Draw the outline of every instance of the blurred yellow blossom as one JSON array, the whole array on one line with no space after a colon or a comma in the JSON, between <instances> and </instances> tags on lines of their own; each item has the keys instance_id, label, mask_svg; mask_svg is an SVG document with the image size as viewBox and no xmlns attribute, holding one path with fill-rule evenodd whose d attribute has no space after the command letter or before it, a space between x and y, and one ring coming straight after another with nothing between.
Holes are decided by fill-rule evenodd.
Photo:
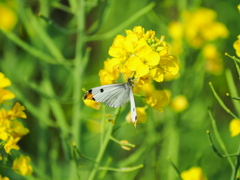
<instances>
[{"instance_id":1,"label":"blurred yellow blossom","mask_svg":"<svg viewBox=\"0 0 240 180\"><path fill-rule=\"evenodd\" d=\"M169 25L169 33L173 40L173 45L174 51L176 48L176 44L179 44L180 40L181 37L186 39L189 44L193 47L196 48L200 48L208 41L212 41L219 38L225 38L227 37L229 33L226 27L223 23L221 23L216 20L217 16L216 12L213 10L205 8L200 8L194 11L184 11L181 15L182 21L180 22L171 22Z\"/></svg>"},{"instance_id":2,"label":"blurred yellow blossom","mask_svg":"<svg viewBox=\"0 0 240 180\"><path fill-rule=\"evenodd\" d=\"M210 44L205 45L203 49L203 53L205 60L206 58L206 63L205 65L206 71L214 75L218 75L222 73L223 69L223 62L221 56L221 55L218 51L216 46L214 44Z\"/></svg>"},{"instance_id":3,"label":"blurred yellow blossom","mask_svg":"<svg viewBox=\"0 0 240 180\"><path fill-rule=\"evenodd\" d=\"M202 169L199 167L193 167L188 170L181 173L181 176L183 180L206 180L206 179L203 174Z\"/></svg>"},{"instance_id":4,"label":"blurred yellow blossom","mask_svg":"<svg viewBox=\"0 0 240 180\"><path fill-rule=\"evenodd\" d=\"M9 178L7 177L2 177L0 174L0 180L9 180Z\"/></svg>"},{"instance_id":5,"label":"blurred yellow blossom","mask_svg":"<svg viewBox=\"0 0 240 180\"><path fill-rule=\"evenodd\" d=\"M19 103L17 101L14 106L11 110L8 111L8 118L11 119L22 118L26 118L26 116L25 112L23 112L25 109L26 108Z\"/></svg>"},{"instance_id":6,"label":"blurred yellow blossom","mask_svg":"<svg viewBox=\"0 0 240 180\"><path fill-rule=\"evenodd\" d=\"M4 88L10 86L11 85L11 81L7 78L6 78L4 74L0 72L0 80L1 84L0 82L0 88Z\"/></svg>"},{"instance_id":7,"label":"blurred yellow blossom","mask_svg":"<svg viewBox=\"0 0 240 180\"><path fill-rule=\"evenodd\" d=\"M9 139L8 138L6 145L5 143L4 148L6 152L6 153L10 154L10 152L12 149L19 150L20 149L18 145L17 144L17 143L20 139L20 137L13 138L11 135Z\"/></svg>"},{"instance_id":8,"label":"blurred yellow blossom","mask_svg":"<svg viewBox=\"0 0 240 180\"><path fill-rule=\"evenodd\" d=\"M156 91L154 91L150 94L147 95L146 100L147 104L148 104L155 109L161 112L163 111L163 107L165 106L169 103L169 99L167 95L164 91L154 90Z\"/></svg>"},{"instance_id":9,"label":"blurred yellow blossom","mask_svg":"<svg viewBox=\"0 0 240 180\"><path fill-rule=\"evenodd\" d=\"M188 101L186 97L187 96L181 95L177 95L179 96L174 97L171 103L171 107L177 112L180 112L185 110L188 106Z\"/></svg>"},{"instance_id":10,"label":"blurred yellow blossom","mask_svg":"<svg viewBox=\"0 0 240 180\"><path fill-rule=\"evenodd\" d=\"M20 156L19 158L14 160L12 169L19 174L24 176L27 175L31 175L33 171L32 166L30 164L31 160L29 156Z\"/></svg>"},{"instance_id":11,"label":"blurred yellow blossom","mask_svg":"<svg viewBox=\"0 0 240 180\"><path fill-rule=\"evenodd\" d=\"M19 103L17 101L14 106L9 110L4 109L6 108L1 108L0 111L0 141L3 145L4 149L6 153L11 155L11 151L12 149L19 150L20 148L17 144L21 137L29 133L29 130L23 126L21 122L16 119L19 118L26 118L26 115L24 111L25 109L26 108ZM7 78L5 77L3 73L0 72L0 103L4 103L7 100L12 99L16 96L13 93L8 90L4 89L6 87L11 85L11 81Z\"/></svg>"},{"instance_id":12,"label":"blurred yellow blossom","mask_svg":"<svg viewBox=\"0 0 240 180\"><path fill-rule=\"evenodd\" d=\"M137 122L140 123L145 123L146 121L147 116L146 112L146 108L144 107L137 107L136 110L138 117ZM129 112L126 117L126 121L129 123L132 123L131 114L131 112Z\"/></svg>"},{"instance_id":13,"label":"blurred yellow blossom","mask_svg":"<svg viewBox=\"0 0 240 180\"><path fill-rule=\"evenodd\" d=\"M0 87L0 104L3 102L7 100L10 100L16 97L15 96L11 91L5 89L1 89Z\"/></svg>"},{"instance_id":14,"label":"blurred yellow blossom","mask_svg":"<svg viewBox=\"0 0 240 180\"><path fill-rule=\"evenodd\" d=\"M15 26L18 20L16 13L7 5L2 3L0 3L0 29L4 31L11 31Z\"/></svg>"},{"instance_id":15,"label":"blurred yellow blossom","mask_svg":"<svg viewBox=\"0 0 240 180\"><path fill-rule=\"evenodd\" d=\"M238 119L235 119L231 120L231 121L229 126L231 134L232 137L236 136L240 134L240 120Z\"/></svg>"},{"instance_id":16,"label":"blurred yellow blossom","mask_svg":"<svg viewBox=\"0 0 240 180\"><path fill-rule=\"evenodd\" d=\"M236 51L237 56L240 57L240 36L239 34L237 38L239 39L235 41L233 45L233 46Z\"/></svg>"}]
</instances>

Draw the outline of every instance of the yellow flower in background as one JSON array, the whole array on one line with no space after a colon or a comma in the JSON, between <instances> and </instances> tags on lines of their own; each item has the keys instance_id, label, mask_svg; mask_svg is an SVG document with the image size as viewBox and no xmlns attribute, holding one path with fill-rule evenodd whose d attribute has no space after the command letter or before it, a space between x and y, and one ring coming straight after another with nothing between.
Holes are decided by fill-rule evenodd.
<instances>
[{"instance_id":1,"label":"yellow flower in background","mask_svg":"<svg viewBox=\"0 0 240 180\"><path fill-rule=\"evenodd\" d=\"M11 129L11 135L14 137L21 137L29 133L29 129L25 128L21 122L17 121L11 121L10 125Z\"/></svg>"},{"instance_id":2,"label":"yellow flower in background","mask_svg":"<svg viewBox=\"0 0 240 180\"><path fill-rule=\"evenodd\" d=\"M9 180L9 178L7 177L2 177L0 174L0 180Z\"/></svg>"},{"instance_id":3,"label":"yellow flower in background","mask_svg":"<svg viewBox=\"0 0 240 180\"><path fill-rule=\"evenodd\" d=\"M189 104L187 99L186 96L182 95L177 95L179 96L174 97L171 103L171 106L173 109L174 110L177 112L180 112L185 110L188 106L188 104Z\"/></svg>"},{"instance_id":4,"label":"yellow flower in background","mask_svg":"<svg viewBox=\"0 0 240 180\"><path fill-rule=\"evenodd\" d=\"M31 160L29 156L20 156L19 158L14 160L12 169L17 173L24 176L27 175L31 175L33 171L32 166L30 164Z\"/></svg>"},{"instance_id":5,"label":"yellow flower in background","mask_svg":"<svg viewBox=\"0 0 240 180\"><path fill-rule=\"evenodd\" d=\"M24 118L25 120L26 116L25 112L23 112L25 109L26 108L19 103L17 101L14 106L11 110L8 111L8 117L9 119Z\"/></svg>"},{"instance_id":6,"label":"yellow flower in background","mask_svg":"<svg viewBox=\"0 0 240 180\"><path fill-rule=\"evenodd\" d=\"M200 8L194 11L184 11L181 16L182 20L181 22L171 22L169 25L169 33L175 43L175 45L173 42L173 47L175 51L176 49L176 44L178 45L180 41L180 38L185 38L190 45L195 48L200 48L206 43L204 42L213 41L219 38L225 38L227 37L229 33L226 27L223 23L221 23L216 20L217 16L216 12L214 10L205 8Z\"/></svg>"},{"instance_id":7,"label":"yellow flower in background","mask_svg":"<svg viewBox=\"0 0 240 180\"><path fill-rule=\"evenodd\" d=\"M169 103L169 99L167 95L164 91L160 91L156 90L154 91L150 94L147 95L146 100L147 104L148 104L155 109L161 112L163 111L163 107L164 107Z\"/></svg>"},{"instance_id":8,"label":"yellow flower in background","mask_svg":"<svg viewBox=\"0 0 240 180\"><path fill-rule=\"evenodd\" d=\"M1 108L0 111L0 140L2 140L3 146L6 153L11 154L11 149L19 150L20 148L17 144L21 137L29 133L29 130L23 126L23 124L16 119L19 118L26 118L26 115L24 111L25 107L20 104L21 103L16 102L12 109L8 110L4 109L6 108ZM4 74L0 72L0 103L3 103L7 100L13 99L15 96L13 93L5 89L4 88L11 85L11 81L7 78L5 78Z\"/></svg>"},{"instance_id":9,"label":"yellow flower in background","mask_svg":"<svg viewBox=\"0 0 240 180\"><path fill-rule=\"evenodd\" d=\"M11 31L15 26L18 20L16 13L7 5L2 3L0 3L0 29L4 31Z\"/></svg>"},{"instance_id":10,"label":"yellow flower in background","mask_svg":"<svg viewBox=\"0 0 240 180\"><path fill-rule=\"evenodd\" d=\"M144 107L137 107L136 110L138 117L137 122L140 123L145 123L146 121L147 116L146 112L146 108ZM132 123L131 112L129 112L126 117L126 120L128 123Z\"/></svg>"},{"instance_id":11,"label":"yellow flower in background","mask_svg":"<svg viewBox=\"0 0 240 180\"><path fill-rule=\"evenodd\" d=\"M206 180L206 179L203 174L202 169L199 167L193 167L188 170L181 173L181 176L183 180Z\"/></svg>"},{"instance_id":12,"label":"yellow flower in background","mask_svg":"<svg viewBox=\"0 0 240 180\"><path fill-rule=\"evenodd\" d=\"M236 51L237 56L240 57L240 36L239 34L237 38L239 39L235 41L233 45L233 46Z\"/></svg>"},{"instance_id":13,"label":"yellow flower in background","mask_svg":"<svg viewBox=\"0 0 240 180\"><path fill-rule=\"evenodd\" d=\"M19 150L20 149L18 145L17 144L17 143L20 139L20 137L13 138L12 135L7 141L7 142L4 146L4 148L6 152L6 153L10 154L10 152L12 149Z\"/></svg>"},{"instance_id":14,"label":"yellow flower in background","mask_svg":"<svg viewBox=\"0 0 240 180\"><path fill-rule=\"evenodd\" d=\"M214 75L220 75L222 73L223 69L223 62L221 56L221 55L218 51L216 46L214 44L210 44L210 43L206 45L205 45L203 49L203 55L206 60L206 64L205 65L206 71Z\"/></svg>"},{"instance_id":15,"label":"yellow flower in background","mask_svg":"<svg viewBox=\"0 0 240 180\"><path fill-rule=\"evenodd\" d=\"M0 80L1 84L0 82L0 88L4 88L10 86L11 85L11 81L7 78L6 78L4 74L0 72Z\"/></svg>"},{"instance_id":16,"label":"yellow flower in background","mask_svg":"<svg viewBox=\"0 0 240 180\"><path fill-rule=\"evenodd\" d=\"M236 136L240 134L240 120L238 119L235 119L231 120L231 121L229 126L231 134L232 137Z\"/></svg>"}]
</instances>

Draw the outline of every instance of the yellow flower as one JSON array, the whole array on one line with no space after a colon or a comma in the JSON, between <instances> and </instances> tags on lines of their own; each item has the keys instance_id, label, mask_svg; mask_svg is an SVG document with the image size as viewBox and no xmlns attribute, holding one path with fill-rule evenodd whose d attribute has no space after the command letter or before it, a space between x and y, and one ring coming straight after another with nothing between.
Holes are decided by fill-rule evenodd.
<instances>
[{"instance_id":1,"label":"yellow flower","mask_svg":"<svg viewBox=\"0 0 240 180\"><path fill-rule=\"evenodd\" d=\"M11 85L11 81L7 78L6 78L4 74L0 72L0 88L4 88L10 86Z\"/></svg>"},{"instance_id":2,"label":"yellow flower","mask_svg":"<svg viewBox=\"0 0 240 180\"><path fill-rule=\"evenodd\" d=\"M17 16L13 10L9 7L8 6L1 3L0 4L0 29L2 29L4 31L11 31L15 26L18 20Z\"/></svg>"},{"instance_id":3,"label":"yellow flower","mask_svg":"<svg viewBox=\"0 0 240 180\"><path fill-rule=\"evenodd\" d=\"M179 95L174 98L173 99L171 103L171 107L177 112L180 112L185 110L188 106L188 102L187 98L183 95Z\"/></svg>"},{"instance_id":4,"label":"yellow flower","mask_svg":"<svg viewBox=\"0 0 240 180\"><path fill-rule=\"evenodd\" d=\"M119 75L119 66L120 62L118 62L118 59L112 58L113 59L109 59L105 61L104 62L104 69L100 70L99 74L100 78L100 83L103 85L111 84L116 83L114 82L118 79Z\"/></svg>"},{"instance_id":5,"label":"yellow flower","mask_svg":"<svg viewBox=\"0 0 240 180\"><path fill-rule=\"evenodd\" d=\"M141 77L148 74L149 72L149 68L150 68L157 65L159 62L160 58L159 54L155 51L153 51L149 45L146 45L136 50L135 52L137 55L129 58L127 64L128 68L132 71L135 71L136 73L135 77Z\"/></svg>"},{"instance_id":6,"label":"yellow flower","mask_svg":"<svg viewBox=\"0 0 240 180\"><path fill-rule=\"evenodd\" d=\"M101 106L101 103L91 100L87 99L82 100L84 101L85 105L87 105L87 106L97 110L99 110Z\"/></svg>"},{"instance_id":7,"label":"yellow flower","mask_svg":"<svg viewBox=\"0 0 240 180\"><path fill-rule=\"evenodd\" d=\"M22 124L21 122L17 121L10 121L11 131L11 135L14 137L20 137L26 135L28 132L29 134L29 129L25 128Z\"/></svg>"},{"instance_id":8,"label":"yellow flower","mask_svg":"<svg viewBox=\"0 0 240 180\"><path fill-rule=\"evenodd\" d=\"M229 126L231 134L232 137L236 136L240 134L240 120L238 119L235 119L231 120L231 121Z\"/></svg>"},{"instance_id":9,"label":"yellow flower","mask_svg":"<svg viewBox=\"0 0 240 180\"><path fill-rule=\"evenodd\" d=\"M24 176L27 175L31 175L33 171L32 166L30 164L31 160L29 156L20 156L19 158L14 160L12 169L17 173Z\"/></svg>"},{"instance_id":10,"label":"yellow flower","mask_svg":"<svg viewBox=\"0 0 240 180\"><path fill-rule=\"evenodd\" d=\"M202 169L199 167L193 167L188 170L181 173L181 176L183 180L206 180L206 179L203 174Z\"/></svg>"},{"instance_id":11,"label":"yellow flower","mask_svg":"<svg viewBox=\"0 0 240 180\"><path fill-rule=\"evenodd\" d=\"M24 119L26 118L26 114L23 112L25 109L25 107L23 106L21 106L21 104L17 102L16 102L13 108L11 109L13 110L8 111L8 117L9 119L24 118Z\"/></svg>"},{"instance_id":12,"label":"yellow flower","mask_svg":"<svg viewBox=\"0 0 240 180\"><path fill-rule=\"evenodd\" d=\"M233 45L233 46L236 51L237 56L240 57L240 35L238 35L238 40L235 41Z\"/></svg>"},{"instance_id":13,"label":"yellow flower","mask_svg":"<svg viewBox=\"0 0 240 180\"><path fill-rule=\"evenodd\" d=\"M138 107L136 108L137 116L137 122L140 123L145 123L146 121L147 116L146 113L146 108L144 107ZM126 121L129 123L132 123L131 112L131 110L126 117Z\"/></svg>"},{"instance_id":14,"label":"yellow flower","mask_svg":"<svg viewBox=\"0 0 240 180\"><path fill-rule=\"evenodd\" d=\"M140 26L136 26L133 30L126 30L126 37L119 35L115 38L113 43L109 50L109 55L112 56L111 62L113 66L109 67L117 67L118 70L128 78L133 76L138 78L143 76L148 75L151 69L155 69L160 67L164 69L162 73L155 73L155 80L159 79L158 75L162 76L166 73L176 74L179 68L177 63L176 58L174 58L168 54L168 49L169 49L167 44L164 40L164 35L159 40L155 35L155 31L150 30L145 33L145 29ZM113 82L114 77L112 77L110 71L106 71L105 66L104 69L100 71L99 75L102 83L108 82ZM166 64L166 60L171 60L169 61ZM161 76L160 79L164 79Z\"/></svg>"},{"instance_id":15,"label":"yellow flower","mask_svg":"<svg viewBox=\"0 0 240 180\"><path fill-rule=\"evenodd\" d=\"M208 44L204 46L203 50L203 54L206 60L206 66L205 64L206 70L206 71L214 75L218 75L222 73L223 69L223 65L220 53L217 50L216 46L213 44Z\"/></svg>"},{"instance_id":16,"label":"yellow flower","mask_svg":"<svg viewBox=\"0 0 240 180\"><path fill-rule=\"evenodd\" d=\"M0 104L5 101L8 100L10 100L14 98L15 96L13 93L8 90L2 89L0 87Z\"/></svg>"},{"instance_id":17,"label":"yellow flower","mask_svg":"<svg viewBox=\"0 0 240 180\"><path fill-rule=\"evenodd\" d=\"M6 130L6 127L5 127L1 125L0 128L0 139L3 140L7 140L8 136L8 134Z\"/></svg>"},{"instance_id":18,"label":"yellow flower","mask_svg":"<svg viewBox=\"0 0 240 180\"><path fill-rule=\"evenodd\" d=\"M169 103L169 99L167 95L164 91L160 91L156 90L151 93L152 94L147 95L146 100L147 104L148 104L154 108L155 109L161 112L163 111L163 107L167 105Z\"/></svg>"},{"instance_id":19,"label":"yellow flower","mask_svg":"<svg viewBox=\"0 0 240 180\"><path fill-rule=\"evenodd\" d=\"M203 46L206 41L211 41L215 40L219 38L226 38L228 35L228 31L225 25L224 24L217 21L216 20L217 15L216 12L210 9L204 8L200 8L195 11L192 12L188 11L184 11L181 16L182 18L181 24L180 22L171 22L169 25L169 33L172 38L173 38L173 46L175 51L177 47L181 46L181 40L182 38L186 38L187 42L194 48L199 48Z\"/></svg>"},{"instance_id":20,"label":"yellow flower","mask_svg":"<svg viewBox=\"0 0 240 180\"><path fill-rule=\"evenodd\" d=\"M20 137L13 138L12 135L7 141L7 142L4 146L4 148L6 152L6 153L10 154L10 151L13 149L19 150L20 149L18 145L16 144L20 139Z\"/></svg>"},{"instance_id":21,"label":"yellow flower","mask_svg":"<svg viewBox=\"0 0 240 180\"><path fill-rule=\"evenodd\" d=\"M162 82L164 80L164 76L167 75L173 75L173 76L177 74L179 70L179 67L176 56L169 55L167 56L162 56L158 67L151 70L151 74L154 80L156 80L158 82Z\"/></svg>"},{"instance_id":22,"label":"yellow flower","mask_svg":"<svg viewBox=\"0 0 240 180\"><path fill-rule=\"evenodd\" d=\"M0 180L9 180L9 178L7 177L2 177L0 174Z\"/></svg>"}]
</instances>

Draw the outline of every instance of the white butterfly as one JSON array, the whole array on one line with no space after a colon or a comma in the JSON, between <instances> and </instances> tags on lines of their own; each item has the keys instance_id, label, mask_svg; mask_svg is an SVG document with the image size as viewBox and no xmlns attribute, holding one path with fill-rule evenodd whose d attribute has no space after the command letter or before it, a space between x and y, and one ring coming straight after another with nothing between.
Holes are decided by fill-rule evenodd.
<instances>
[{"instance_id":1,"label":"white butterfly","mask_svg":"<svg viewBox=\"0 0 240 180\"><path fill-rule=\"evenodd\" d=\"M132 89L133 87L133 79L130 79L129 77L128 82L119 84L115 84L105 85L97 87L91 88L93 89L88 90L84 96L84 99L88 99L93 100L97 102L103 102L106 106L117 108L122 106L128 102L130 99L131 113L132 121L136 127L137 117L136 108L134 98Z\"/></svg>"}]
</instances>

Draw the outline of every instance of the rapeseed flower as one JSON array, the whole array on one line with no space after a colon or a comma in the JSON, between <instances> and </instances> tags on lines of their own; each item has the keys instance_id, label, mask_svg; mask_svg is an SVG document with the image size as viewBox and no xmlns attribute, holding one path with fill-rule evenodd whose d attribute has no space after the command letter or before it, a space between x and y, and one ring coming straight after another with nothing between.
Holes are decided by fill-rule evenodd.
<instances>
[{"instance_id":1,"label":"rapeseed flower","mask_svg":"<svg viewBox=\"0 0 240 180\"><path fill-rule=\"evenodd\" d=\"M180 53L182 52L181 48L179 51L175 49L182 46L181 41L183 41L183 39L187 39L186 40L190 46L197 49L200 48L207 42L213 41L219 38L225 38L227 37L229 33L226 27L223 23L217 21L217 15L215 11L211 9L205 8L202 7L194 11L184 11L181 15L181 22L175 21L170 23L169 26L169 34L172 38L174 43L173 42L173 47L175 51Z\"/></svg>"},{"instance_id":2,"label":"rapeseed flower","mask_svg":"<svg viewBox=\"0 0 240 180\"><path fill-rule=\"evenodd\" d=\"M183 180L206 180L206 179L203 174L202 169L199 167L193 167L188 170L181 173L181 176Z\"/></svg>"},{"instance_id":3,"label":"rapeseed flower","mask_svg":"<svg viewBox=\"0 0 240 180\"><path fill-rule=\"evenodd\" d=\"M185 110L185 108L186 110L189 104L187 99L186 96L182 95L177 95L179 96L174 97L171 103L171 106L173 110L177 112L181 112Z\"/></svg>"},{"instance_id":4,"label":"rapeseed flower","mask_svg":"<svg viewBox=\"0 0 240 180\"><path fill-rule=\"evenodd\" d=\"M29 130L23 126L23 124L17 119L20 118L25 119L26 115L24 111L25 109L26 108L19 103L17 101L14 106L9 110L4 109L6 108L1 108L0 111L0 141L3 146L4 151L8 154L11 155L11 151L14 150L19 150L20 148L17 143L22 137L23 136L30 132L29 131ZM11 85L11 81L9 79L5 77L3 73L0 72L0 103L4 103L8 100L12 99L16 96L10 91L3 88L5 88ZM30 159L29 157L20 157L19 159L15 159L13 167L13 169L17 172L22 175L30 175L32 171L32 167L29 165Z\"/></svg>"},{"instance_id":5,"label":"rapeseed flower","mask_svg":"<svg viewBox=\"0 0 240 180\"><path fill-rule=\"evenodd\" d=\"M124 77L126 81L126 79L134 79L134 91L140 94L146 98L146 102L151 106L157 110L162 111L164 106L166 106L169 101L167 96L164 91L156 91L153 85L153 81L161 82L165 80L165 76L176 75L179 70L179 64L177 58L173 55L169 53L169 49L168 45L164 40L164 35L159 38L156 37L155 31L151 30L147 31L141 26L137 26L130 30L126 30L126 36L121 35L117 35L112 44L108 52L111 57L104 62L104 68L99 71L100 81L102 85L113 84L120 78L118 77ZM136 107L137 113L145 113L145 109L137 108ZM137 120L140 121L145 122L145 117L141 120Z\"/></svg>"},{"instance_id":6,"label":"rapeseed flower","mask_svg":"<svg viewBox=\"0 0 240 180\"><path fill-rule=\"evenodd\" d=\"M231 134L232 137L236 136L240 134L240 120L238 119L235 119L231 120L231 121L229 126Z\"/></svg>"},{"instance_id":7,"label":"rapeseed flower","mask_svg":"<svg viewBox=\"0 0 240 180\"><path fill-rule=\"evenodd\" d=\"M13 11L11 7L10 7L6 4L0 3L0 29L4 31L11 31L15 26L18 20L16 13Z\"/></svg>"},{"instance_id":8,"label":"rapeseed flower","mask_svg":"<svg viewBox=\"0 0 240 180\"><path fill-rule=\"evenodd\" d=\"M7 177L2 177L0 174L0 180L9 180L9 178Z\"/></svg>"},{"instance_id":9,"label":"rapeseed flower","mask_svg":"<svg viewBox=\"0 0 240 180\"><path fill-rule=\"evenodd\" d=\"M29 156L20 156L19 158L14 160L12 169L17 173L24 176L27 175L31 175L33 171L32 166L30 164L31 160Z\"/></svg>"},{"instance_id":10,"label":"rapeseed flower","mask_svg":"<svg viewBox=\"0 0 240 180\"><path fill-rule=\"evenodd\" d=\"M236 54L239 58L240 56L240 36L239 34L237 38L239 39L235 41L233 45L233 46L236 51Z\"/></svg>"},{"instance_id":11,"label":"rapeseed flower","mask_svg":"<svg viewBox=\"0 0 240 180\"><path fill-rule=\"evenodd\" d=\"M218 51L216 46L214 44L210 44L205 45L203 49L203 55L206 60L205 67L206 71L214 75L220 75L222 73L223 69L223 62L221 56L221 55Z\"/></svg>"}]
</instances>

